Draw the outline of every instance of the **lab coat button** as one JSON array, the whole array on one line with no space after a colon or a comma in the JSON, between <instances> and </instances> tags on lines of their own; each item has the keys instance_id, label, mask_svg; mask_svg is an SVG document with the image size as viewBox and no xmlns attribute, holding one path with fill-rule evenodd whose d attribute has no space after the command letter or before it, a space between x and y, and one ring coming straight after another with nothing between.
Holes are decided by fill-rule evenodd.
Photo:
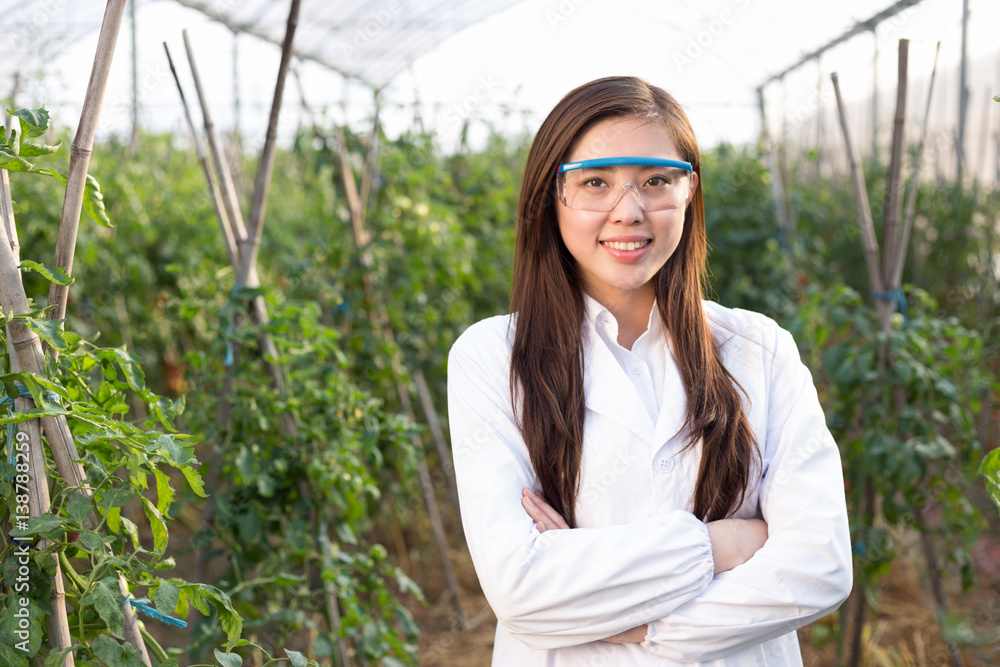
<instances>
[{"instance_id":1,"label":"lab coat button","mask_svg":"<svg viewBox=\"0 0 1000 667\"><path fill-rule=\"evenodd\" d=\"M642 370L640 366L637 365L633 367L632 372L634 375L638 376L641 374Z\"/></svg>"},{"instance_id":2,"label":"lab coat button","mask_svg":"<svg viewBox=\"0 0 1000 667\"><path fill-rule=\"evenodd\" d=\"M674 466L674 462L673 457L663 457L657 461L658 471L662 474L666 474L672 471Z\"/></svg>"}]
</instances>

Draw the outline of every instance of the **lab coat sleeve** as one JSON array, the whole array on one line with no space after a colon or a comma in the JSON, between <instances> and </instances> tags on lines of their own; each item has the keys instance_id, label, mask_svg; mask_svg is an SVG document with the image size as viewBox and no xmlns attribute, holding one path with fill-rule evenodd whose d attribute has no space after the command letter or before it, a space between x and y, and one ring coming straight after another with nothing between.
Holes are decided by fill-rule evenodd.
<instances>
[{"instance_id":1,"label":"lab coat sleeve","mask_svg":"<svg viewBox=\"0 0 1000 667\"><path fill-rule=\"evenodd\" d=\"M495 320L472 326L454 345L449 355L448 378L449 419L463 525L471 556L482 587L494 613L510 634L532 649L552 649L599 640L662 617L704 590L712 576L714 566L706 526L690 513L679 511L630 524L588 529L552 530L540 534L520 504L522 488L539 488L529 457L513 415L509 391L509 345Z\"/></svg>"},{"instance_id":2,"label":"lab coat sleeve","mask_svg":"<svg viewBox=\"0 0 1000 667\"><path fill-rule=\"evenodd\" d=\"M773 325L773 345L764 344L764 353L774 350L767 379L766 432L757 436L765 458L759 498L761 514L768 525L769 536L764 546L746 563L716 576L703 593L651 625L644 645L656 655L680 662L700 662L718 659L786 634L836 609L849 594L852 584L852 563L841 460L838 448L830 434L808 369L801 362L791 334Z\"/></svg>"}]
</instances>

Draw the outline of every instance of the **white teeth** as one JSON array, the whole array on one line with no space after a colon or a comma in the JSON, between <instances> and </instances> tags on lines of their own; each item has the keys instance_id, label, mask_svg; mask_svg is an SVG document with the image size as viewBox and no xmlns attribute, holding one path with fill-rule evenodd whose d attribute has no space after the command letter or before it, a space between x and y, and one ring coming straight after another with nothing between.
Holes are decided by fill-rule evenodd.
<instances>
[{"instance_id":1,"label":"white teeth","mask_svg":"<svg viewBox=\"0 0 1000 667\"><path fill-rule=\"evenodd\" d=\"M649 240L645 240L638 242L607 242L609 241L602 242L604 245L613 249L630 251L638 249L643 247L649 243Z\"/></svg>"}]
</instances>

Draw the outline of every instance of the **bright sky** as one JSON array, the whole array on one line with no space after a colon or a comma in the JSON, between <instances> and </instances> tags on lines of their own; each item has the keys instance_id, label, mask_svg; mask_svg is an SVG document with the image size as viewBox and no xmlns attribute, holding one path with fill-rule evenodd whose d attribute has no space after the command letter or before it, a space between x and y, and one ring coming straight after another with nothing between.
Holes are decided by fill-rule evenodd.
<instances>
[{"instance_id":1,"label":"bright sky","mask_svg":"<svg viewBox=\"0 0 1000 667\"><path fill-rule=\"evenodd\" d=\"M755 89L766 77L892 2L847 0L807 3L800 0L676 0L658 3L636 0L526 0L449 38L418 60L386 91L386 130L394 134L413 123L416 99L425 125L439 133L446 145L456 137L466 117L472 118L473 133L483 136L486 120L507 130L534 129L558 99L576 85L607 74L633 73L669 90L688 110L702 145L753 140L759 128ZM824 56L821 73L813 63L766 90L770 119L803 115L832 99L828 71L838 70L845 96L859 99L871 90L875 44L879 53L878 80L888 115L894 95L897 39L910 37L911 86L929 74L936 41L942 41L939 117L943 123L957 111L957 71L961 33L961 1L926 0L881 26L876 35L860 35ZM144 126L186 133L176 91L161 46L166 40L179 67L189 100L195 97L181 42L182 28L190 32L217 126L228 129L233 123L233 33L170 0L139 0L138 13L140 116ZM97 40L97 29L103 3L43 0L4 18L4 23L42 22L70 33L41 78L31 75L17 101L23 106L47 102L58 124L74 125L78 117ZM277 47L244 35L239 38L240 125L250 138L263 136L279 55ZM969 38L971 109L985 109L986 92L1000 93L1000 43L995 34L1000 21L1000 0L972 0ZM372 109L369 91L311 63L300 65L309 103L363 129ZM102 113L102 132L128 133L131 126L131 35L126 16ZM283 117L283 134L287 137L302 117L296 87L290 80ZM924 102L914 99L910 106L917 118ZM24 57L18 66L27 68L38 60ZM45 31L31 32L33 45ZM0 64L9 77L12 63Z\"/></svg>"}]
</instances>

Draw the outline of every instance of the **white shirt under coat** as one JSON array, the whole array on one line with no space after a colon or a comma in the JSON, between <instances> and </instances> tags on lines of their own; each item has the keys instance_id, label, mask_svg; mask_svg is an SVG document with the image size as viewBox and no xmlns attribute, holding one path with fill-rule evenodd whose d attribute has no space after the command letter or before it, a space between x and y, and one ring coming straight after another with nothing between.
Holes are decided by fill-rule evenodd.
<instances>
[{"instance_id":1,"label":"white shirt under coat","mask_svg":"<svg viewBox=\"0 0 1000 667\"><path fill-rule=\"evenodd\" d=\"M506 667L610 667L692 665L723 667L802 665L795 629L836 609L852 588L851 555L840 454L826 425L810 373L802 363L792 337L764 315L703 303L725 365L749 396L744 405L764 459L759 478L734 518L764 518L770 531L767 542L747 563L716 576L706 526L690 512L702 447L683 448L682 426L686 403L681 378L654 307L647 330L628 351L617 343L617 321L599 303L588 297L583 336L586 415L580 489L576 504L577 529L539 532L520 504L522 487L540 490L526 447L513 418L509 387L509 364L513 333L511 316L493 317L471 326L450 351L448 371L449 418L464 530L481 586L498 620L492 665ZM643 644L612 644L598 640L646 623L650 629Z\"/></svg>"}]
</instances>

